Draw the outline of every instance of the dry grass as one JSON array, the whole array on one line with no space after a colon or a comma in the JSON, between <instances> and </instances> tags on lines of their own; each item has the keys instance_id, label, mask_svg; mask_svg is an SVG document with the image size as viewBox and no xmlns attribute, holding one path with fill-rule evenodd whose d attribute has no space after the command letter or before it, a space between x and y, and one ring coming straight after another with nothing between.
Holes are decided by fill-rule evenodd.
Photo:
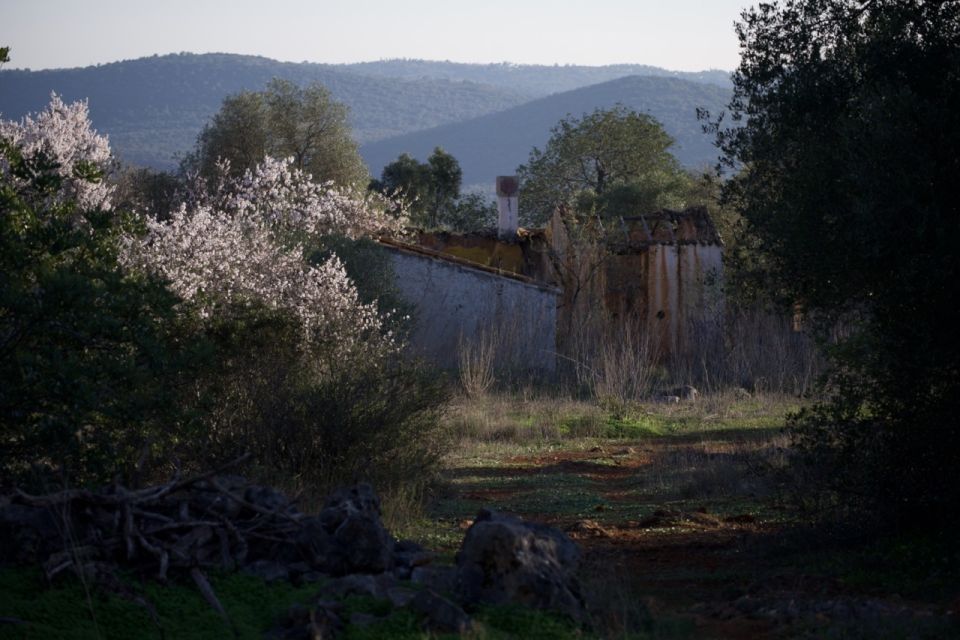
<instances>
[{"instance_id":1,"label":"dry grass","mask_svg":"<svg viewBox=\"0 0 960 640\"><path fill-rule=\"evenodd\" d=\"M459 347L459 377L464 392L470 397L477 397L485 395L495 381L494 369L497 359L497 353L500 343L500 338L495 328L482 330L472 339L466 339L461 336Z\"/></svg>"},{"instance_id":2,"label":"dry grass","mask_svg":"<svg viewBox=\"0 0 960 640\"><path fill-rule=\"evenodd\" d=\"M479 395L462 395L453 399L445 416L447 430L459 443L482 442L526 443L587 438L624 438L657 435L677 435L705 430L748 429L781 425L787 413L800 407L802 402L795 397L776 394L749 394L734 389L703 395L696 401L671 404L644 402L632 402L612 407L605 402L580 399L569 396L539 395L529 391L522 394L495 393Z\"/></svg>"},{"instance_id":3,"label":"dry grass","mask_svg":"<svg viewBox=\"0 0 960 640\"><path fill-rule=\"evenodd\" d=\"M518 443L560 439L564 437L564 427L571 422L582 421L601 425L606 417L604 410L594 402L578 400L566 397L542 397L532 398L503 394L492 394L481 396L463 396L453 401L447 414L450 432L462 442L509 442Z\"/></svg>"}]
</instances>

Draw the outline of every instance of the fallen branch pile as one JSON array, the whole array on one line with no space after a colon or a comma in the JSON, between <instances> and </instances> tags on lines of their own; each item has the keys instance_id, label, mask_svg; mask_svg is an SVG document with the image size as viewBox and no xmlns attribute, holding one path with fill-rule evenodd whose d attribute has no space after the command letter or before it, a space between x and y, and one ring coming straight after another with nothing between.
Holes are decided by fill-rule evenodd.
<instances>
[{"instance_id":1,"label":"fallen branch pile","mask_svg":"<svg viewBox=\"0 0 960 640\"><path fill-rule=\"evenodd\" d=\"M380 500L369 485L361 484L332 493L317 516L304 514L284 495L271 488L252 484L237 476L224 475L225 467L184 480L176 477L161 485L133 491L117 483L99 490L69 490L47 495L30 495L21 491L0 496L0 564L42 564L48 580L70 571L146 608L163 634L155 608L116 572L120 568L163 581L178 575L191 578L211 606L236 631L206 576L209 569L240 570L269 580L314 581L322 584L321 599L308 610L294 606L273 630L283 638L329 637L345 627L342 608L334 599L354 594L369 595L414 612L427 630L446 633L464 632L472 623L465 609L482 604L513 603L556 611L582 620L583 606L575 576L579 553L575 544L560 531L484 510L467 533L454 567L432 565L433 555L414 542L395 540L381 524Z\"/></svg>"},{"instance_id":2,"label":"fallen branch pile","mask_svg":"<svg viewBox=\"0 0 960 640\"><path fill-rule=\"evenodd\" d=\"M360 485L331 494L318 516L305 515L297 509L293 501L272 488L252 484L239 477L223 473L245 461L244 457L216 470L183 480L177 475L165 484L134 491L117 483L96 491L76 489L45 495L30 495L20 490L0 498L0 563L41 564L48 580L66 571L104 583L116 583L114 570L120 567L164 581L174 572L191 577L211 605L226 617L205 573L212 569L241 570L270 579L317 579L322 575L339 575L409 570L416 559L387 533L380 520L380 501L369 485Z\"/></svg>"}]
</instances>

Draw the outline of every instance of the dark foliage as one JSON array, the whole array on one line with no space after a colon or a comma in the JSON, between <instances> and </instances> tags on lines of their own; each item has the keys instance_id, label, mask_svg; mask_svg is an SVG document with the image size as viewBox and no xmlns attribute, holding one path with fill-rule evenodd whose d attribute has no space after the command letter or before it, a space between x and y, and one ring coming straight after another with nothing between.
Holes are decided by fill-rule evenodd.
<instances>
[{"instance_id":1,"label":"dark foliage","mask_svg":"<svg viewBox=\"0 0 960 640\"><path fill-rule=\"evenodd\" d=\"M345 482L360 480L372 482L384 492L409 491L415 494L434 481L445 443L438 416L447 394L441 381L430 371L399 358L389 362L345 363L320 376L310 369L295 339L297 327L281 316L263 312L246 323L226 323L215 332L220 355L215 374L204 378L201 394L215 398L206 415L208 430L199 438L184 441L180 456L203 468L226 461L248 451L253 454L252 475L315 498Z\"/></svg>"},{"instance_id":2,"label":"dark foliage","mask_svg":"<svg viewBox=\"0 0 960 640\"><path fill-rule=\"evenodd\" d=\"M747 282L785 302L800 302L810 317L832 327L840 322L849 335L833 349L832 401L796 418L800 440L815 462L832 464L831 483L850 503L901 524L954 520L960 495L960 431L957 426L960 397L960 353L955 333L960 321L957 178L960 167L960 2L791 0L748 10L737 27L744 54L734 80L733 117L747 119L743 128L721 130L719 140L729 163L745 168L727 184L726 197L741 210L752 240Z\"/></svg>"},{"instance_id":3,"label":"dark foliage","mask_svg":"<svg viewBox=\"0 0 960 640\"><path fill-rule=\"evenodd\" d=\"M408 212L413 225L423 228L442 228L467 232L491 226L495 223L496 212L493 203L478 193L460 195L462 172L458 160L437 146L424 164L404 152L393 162L384 167L379 180L371 181L369 188L391 197L399 198Z\"/></svg>"},{"instance_id":4,"label":"dark foliage","mask_svg":"<svg viewBox=\"0 0 960 640\"><path fill-rule=\"evenodd\" d=\"M0 384L0 476L5 480L43 477L64 482L101 481L118 472L129 471L146 444L161 450L189 420L175 399L185 378L202 360L202 341L183 336L173 308L177 300L161 283L127 275L117 266L117 241L123 218L108 212L79 210L75 204L51 205L47 196L61 186L54 166L42 157L25 157L14 147L3 141L3 158L27 187L5 180L0 186Z\"/></svg>"}]
</instances>

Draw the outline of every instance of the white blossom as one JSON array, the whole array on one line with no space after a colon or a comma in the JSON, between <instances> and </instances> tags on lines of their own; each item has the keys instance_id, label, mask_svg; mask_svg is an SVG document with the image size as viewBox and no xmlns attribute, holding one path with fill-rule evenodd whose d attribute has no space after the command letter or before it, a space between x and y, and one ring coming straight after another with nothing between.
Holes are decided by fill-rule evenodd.
<instances>
[{"instance_id":1,"label":"white blossom","mask_svg":"<svg viewBox=\"0 0 960 640\"><path fill-rule=\"evenodd\" d=\"M278 159L267 156L261 163L238 178L228 177L229 166L225 163L218 165L218 173L211 181L193 177L187 197L189 204L211 206L227 214L242 217L260 217L277 233L285 232L320 236L334 234L355 238L385 234L395 235L401 233L408 221L404 215L391 214L387 210L396 210L396 204L388 201L379 194L359 194L354 190L337 187L333 182L319 183L313 181L310 175L295 167L292 158Z\"/></svg>"},{"instance_id":2,"label":"white blossom","mask_svg":"<svg viewBox=\"0 0 960 640\"><path fill-rule=\"evenodd\" d=\"M359 356L374 359L399 348L391 334L385 330L375 304L361 304L356 289L339 259L334 256L318 266L308 265L300 239L337 233L355 237L391 230L394 218L329 185L316 185L285 161L269 159L237 179L226 178L225 166L214 186L198 181L181 208L164 222L149 220L146 236L126 238L124 260L128 265L156 273L169 281L171 289L196 308L204 318L213 318L245 304L258 304L293 314L301 327L304 348L315 354L319 348L330 363Z\"/></svg>"},{"instance_id":3,"label":"white blossom","mask_svg":"<svg viewBox=\"0 0 960 640\"><path fill-rule=\"evenodd\" d=\"M28 158L37 158L42 154L58 165L54 171L62 180L60 188L53 196L54 203L73 201L77 203L81 210L111 209L110 198L115 188L102 179L94 181L76 176L85 165L94 168L105 176L112 162L112 155L107 137L93 130L86 100L68 104L53 92L49 106L38 114L24 116L19 122L0 119L0 136L20 149L21 153ZM9 174L10 168L4 161L0 167L5 180L13 180L15 184L19 179Z\"/></svg>"}]
</instances>

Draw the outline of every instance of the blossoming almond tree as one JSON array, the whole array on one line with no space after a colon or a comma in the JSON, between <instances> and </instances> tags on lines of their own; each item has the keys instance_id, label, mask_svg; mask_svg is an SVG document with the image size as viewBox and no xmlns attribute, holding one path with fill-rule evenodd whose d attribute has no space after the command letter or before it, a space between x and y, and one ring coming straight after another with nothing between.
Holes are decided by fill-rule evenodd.
<instances>
[{"instance_id":1,"label":"blossoming almond tree","mask_svg":"<svg viewBox=\"0 0 960 640\"><path fill-rule=\"evenodd\" d=\"M24 157L36 162L44 159L54 175L60 178L60 187L50 194L50 204L61 204L72 201L83 211L110 209L114 187L103 180L113 161L108 138L96 132L91 126L87 101L65 104L57 94L53 92L49 106L38 114L25 116L20 122L0 119L0 137L17 149ZM3 159L0 163L0 174L22 188L28 181L24 176L11 175L9 162Z\"/></svg>"},{"instance_id":2,"label":"blossoming almond tree","mask_svg":"<svg viewBox=\"0 0 960 640\"><path fill-rule=\"evenodd\" d=\"M396 203L389 202L381 195L336 186L333 182L317 183L307 173L295 167L292 158L280 159L267 156L255 167L246 171L240 178L230 178L230 164L223 160L218 166L216 175L209 181L197 176L191 178L186 199L189 205L206 205L235 217L260 217L276 233L313 236L340 235L352 238L401 233L408 220L403 216L387 212L396 210Z\"/></svg>"},{"instance_id":3,"label":"blossoming almond tree","mask_svg":"<svg viewBox=\"0 0 960 640\"><path fill-rule=\"evenodd\" d=\"M268 158L239 178L231 178L225 165L211 185L195 177L187 196L187 202L166 221L148 220L146 236L126 238L125 264L162 275L178 295L195 306L203 318L225 317L239 307L260 304L269 309L290 313L300 324L304 348L316 355L319 348L330 363L360 356L384 355L398 348L394 337L385 329L375 304L362 304L340 260L334 255L316 267L305 262L302 241L319 242L323 236L340 235L354 238L398 229L403 221L385 213L385 209L327 184L313 183L308 175L293 167L291 161Z\"/></svg>"}]
</instances>

